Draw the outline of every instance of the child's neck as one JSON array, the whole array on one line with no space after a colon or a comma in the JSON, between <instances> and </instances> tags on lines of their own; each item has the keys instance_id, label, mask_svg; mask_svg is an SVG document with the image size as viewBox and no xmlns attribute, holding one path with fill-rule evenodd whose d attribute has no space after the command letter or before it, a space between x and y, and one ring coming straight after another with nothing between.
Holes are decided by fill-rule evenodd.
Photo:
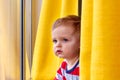
<instances>
[{"instance_id":1,"label":"child's neck","mask_svg":"<svg viewBox=\"0 0 120 80\"><path fill-rule=\"evenodd\" d=\"M79 58L79 56L77 56L72 59L66 59L67 63L67 69L71 69L77 62Z\"/></svg>"}]
</instances>

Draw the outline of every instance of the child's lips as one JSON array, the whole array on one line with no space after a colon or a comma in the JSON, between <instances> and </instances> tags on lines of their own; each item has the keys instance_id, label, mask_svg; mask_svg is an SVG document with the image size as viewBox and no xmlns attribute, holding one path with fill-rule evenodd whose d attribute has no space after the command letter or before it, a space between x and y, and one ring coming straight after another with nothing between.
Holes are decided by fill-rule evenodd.
<instances>
[{"instance_id":1,"label":"child's lips","mask_svg":"<svg viewBox=\"0 0 120 80\"><path fill-rule=\"evenodd\" d=\"M58 53L56 54L61 54L63 52L60 50L55 51Z\"/></svg>"}]
</instances>

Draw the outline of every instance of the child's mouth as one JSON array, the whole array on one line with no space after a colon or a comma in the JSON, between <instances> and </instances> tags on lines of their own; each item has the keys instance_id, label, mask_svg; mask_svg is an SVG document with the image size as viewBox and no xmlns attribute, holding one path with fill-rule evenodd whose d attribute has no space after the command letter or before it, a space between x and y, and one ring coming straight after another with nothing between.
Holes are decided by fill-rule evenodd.
<instances>
[{"instance_id":1,"label":"child's mouth","mask_svg":"<svg viewBox=\"0 0 120 80\"><path fill-rule=\"evenodd\" d=\"M57 54L61 54L63 52L61 50L57 50Z\"/></svg>"}]
</instances>

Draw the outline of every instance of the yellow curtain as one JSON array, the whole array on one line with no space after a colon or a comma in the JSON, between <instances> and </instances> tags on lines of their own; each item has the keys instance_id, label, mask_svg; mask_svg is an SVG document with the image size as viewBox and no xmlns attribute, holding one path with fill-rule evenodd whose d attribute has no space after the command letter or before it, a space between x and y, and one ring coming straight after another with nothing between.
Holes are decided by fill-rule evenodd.
<instances>
[{"instance_id":1,"label":"yellow curtain","mask_svg":"<svg viewBox=\"0 0 120 80\"><path fill-rule=\"evenodd\" d=\"M60 59L59 59L54 55L52 47L51 32L51 28L53 23L57 18L65 16L71 14L76 14L77 16L78 6L78 0L43 0L42 3L42 5L40 15L38 28L35 44L33 59L32 69L31 76L33 80L52 80L55 76L56 71L58 68L60 63Z\"/></svg>"},{"instance_id":2,"label":"yellow curtain","mask_svg":"<svg viewBox=\"0 0 120 80\"><path fill-rule=\"evenodd\" d=\"M80 68L81 68L80 72L80 80L120 80L120 42L120 5L120 1L118 0L83 0L82 3L82 13L81 32L81 45Z\"/></svg>"},{"instance_id":3,"label":"yellow curtain","mask_svg":"<svg viewBox=\"0 0 120 80\"><path fill-rule=\"evenodd\" d=\"M19 45L20 46L18 42L19 40L19 32L18 34L19 30L19 25L18 27L19 21L19 16L16 15L19 15L18 10L20 10L19 6L16 4L18 3L17 0L11 0L13 1L7 0L0 0L0 80L19 80L20 78L20 63L19 58L20 54L19 47L20 49Z\"/></svg>"}]
</instances>

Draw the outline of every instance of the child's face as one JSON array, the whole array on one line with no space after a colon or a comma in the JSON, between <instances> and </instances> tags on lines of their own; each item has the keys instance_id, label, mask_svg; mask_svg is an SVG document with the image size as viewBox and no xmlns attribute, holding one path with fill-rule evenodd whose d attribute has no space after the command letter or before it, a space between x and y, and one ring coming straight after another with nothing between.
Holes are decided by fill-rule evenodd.
<instances>
[{"instance_id":1,"label":"child's face","mask_svg":"<svg viewBox=\"0 0 120 80\"><path fill-rule=\"evenodd\" d=\"M52 37L54 45L54 49L55 55L56 55L61 58L68 59L75 58L73 57L79 56L79 51L80 43L78 33L76 33L75 34L74 29L75 28L71 27L60 26L56 28L52 31Z\"/></svg>"}]
</instances>

